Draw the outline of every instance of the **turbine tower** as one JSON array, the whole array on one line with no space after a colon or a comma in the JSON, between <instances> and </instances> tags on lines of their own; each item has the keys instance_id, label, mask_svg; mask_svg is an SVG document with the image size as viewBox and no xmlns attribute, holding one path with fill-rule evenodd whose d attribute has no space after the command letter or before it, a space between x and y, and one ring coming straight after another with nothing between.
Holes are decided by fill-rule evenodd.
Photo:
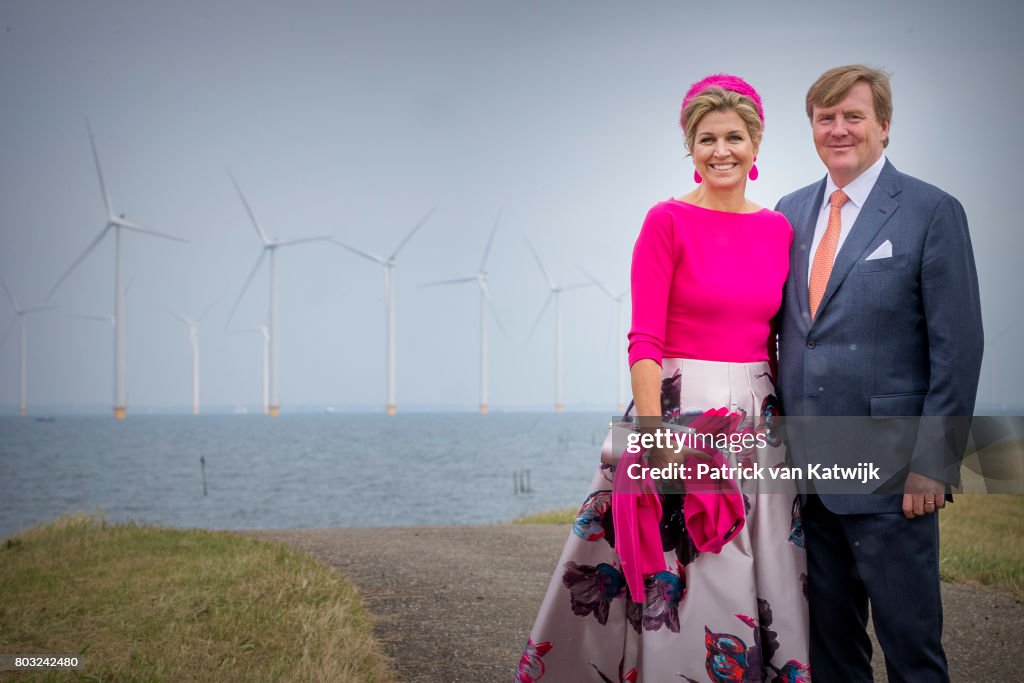
<instances>
[{"instance_id":1,"label":"turbine tower","mask_svg":"<svg viewBox=\"0 0 1024 683\"><path fill-rule=\"evenodd\" d=\"M270 338L267 325L261 325L261 327L236 330L228 330L232 333L260 333L263 339L263 371L262 375L263 381L262 406L263 414L269 415L269 344Z\"/></svg>"},{"instance_id":2,"label":"turbine tower","mask_svg":"<svg viewBox=\"0 0 1024 683\"><path fill-rule=\"evenodd\" d=\"M555 333L555 412L560 413L564 410L563 396L562 357L561 320L560 297L562 292L590 285L586 283L581 283L565 286L558 286L548 273L532 244L526 239L527 244L550 287L549 295L541 309L528 337L528 341L532 336L550 302L554 299Z\"/></svg>"},{"instance_id":3,"label":"turbine tower","mask_svg":"<svg viewBox=\"0 0 1024 683\"><path fill-rule=\"evenodd\" d=\"M485 414L489 413L488 392L488 361L487 324L486 309L489 304L495 316L495 321L501 329L487 285L486 263L500 219L500 211L491 231L478 272L475 276L427 283L423 287L476 282L480 291L480 364L480 413Z\"/></svg>"},{"instance_id":4,"label":"turbine tower","mask_svg":"<svg viewBox=\"0 0 1024 683\"><path fill-rule=\"evenodd\" d=\"M38 306L22 309L5 282L0 277L0 284L3 288L15 311L15 316L0 342L1 348L17 323L20 328L20 389L19 416L27 416L27 331L27 316L41 311L54 309L56 306Z\"/></svg>"},{"instance_id":5,"label":"turbine tower","mask_svg":"<svg viewBox=\"0 0 1024 683\"><path fill-rule=\"evenodd\" d=\"M124 289L122 285L121 232L125 229L180 242L188 242L183 239L142 227L125 219L123 214L115 214L105 185L99 158L92 130L87 119L86 123L95 164L107 214L107 222L100 232L65 272L46 296L47 301L71 273L105 237L113 229L115 240L115 302L114 325L114 402L113 411L116 419L122 420L126 417L125 368L124 342L125 336Z\"/></svg>"},{"instance_id":6,"label":"turbine tower","mask_svg":"<svg viewBox=\"0 0 1024 683\"><path fill-rule=\"evenodd\" d=\"M276 284L276 252L279 248L307 242L330 240L331 236L320 236L283 240L269 238L256 217L238 183L229 172L232 181L262 242L263 248L241 291L232 308L226 324L230 324L232 318L248 287L252 281L265 256L269 253L269 383L270 401L266 411L269 416L278 416L280 411L280 402L277 373L278 369L277 356L277 307Z\"/></svg>"},{"instance_id":7,"label":"turbine tower","mask_svg":"<svg viewBox=\"0 0 1024 683\"><path fill-rule=\"evenodd\" d=\"M193 404L192 405L192 415L198 415L200 411L199 391L200 383L199 352L199 345L198 328L199 324L213 308L213 303L207 309L199 318L194 320L169 309L161 309L178 319L188 326L189 332L189 339L192 356L192 378L193 382L192 393Z\"/></svg>"},{"instance_id":8,"label":"turbine tower","mask_svg":"<svg viewBox=\"0 0 1024 683\"><path fill-rule=\"evenodd\" d=\"M590 280L616 304L616 328L617 350L615 366L617 381L617 409L620 416L625 412L625 400L624 375L622 363L626 357L624 346L626 335L624 327L624 308L623 303L630 293L628 289L620 294L615 294L585 269L584 272Z\"/></svg>"},{"instance_id":9,"label":"turbine tower","mask_svg":"<svg viewBox=\"0 0 1024 683\"><path fill-rule=\"evenodd\" d=\"M396 321L394 265L396 257L401 250L429 218L437 207L430 209L405 237L387 259L382 258L360 250L334 239L331 240L337 245L359 256L377 263L384 267L384 281L386 313L386 385L387 389L386 406L387 415L395 415L397 407L396 399L395 336Z\"/></svg>"}]
</instances>

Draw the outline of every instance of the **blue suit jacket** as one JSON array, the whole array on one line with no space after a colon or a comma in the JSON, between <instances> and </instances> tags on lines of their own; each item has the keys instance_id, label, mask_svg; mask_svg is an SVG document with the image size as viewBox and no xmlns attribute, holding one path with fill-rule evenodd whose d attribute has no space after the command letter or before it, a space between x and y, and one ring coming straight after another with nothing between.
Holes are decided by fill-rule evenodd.
<instances>
[{"instance_id":1,"label":"blue suit jacket","mask_svg":"<svg viewBox=\"0 0 1024 683\"><path fill-rule=\"evenodd\" d=\"M951 434L934 416L972 416L983 350L983 334L977 277L965 212L957 199L931 185L901 173L887 161L838 254L821 304L813 322L809 312L807 280L815 224L824 198L825 179L782 198L776 207L794 227L790 272L784 291L779 338L779 394L786 416L863 416L858 420L821 421L822 429L791 430L790 456L794 465L830 461L845 465L868 461L881 466L889 495L829 495L818 485L824 504L837 513L899 512L902 488L908 469L954 485L959 485L959 465L966 433ZM866 260L886 239L892 244L892 257ZM930 416L919 424L878 419L896 416ZM902 422L902 430L890 427Z\"/></svg>"}]
</instances>

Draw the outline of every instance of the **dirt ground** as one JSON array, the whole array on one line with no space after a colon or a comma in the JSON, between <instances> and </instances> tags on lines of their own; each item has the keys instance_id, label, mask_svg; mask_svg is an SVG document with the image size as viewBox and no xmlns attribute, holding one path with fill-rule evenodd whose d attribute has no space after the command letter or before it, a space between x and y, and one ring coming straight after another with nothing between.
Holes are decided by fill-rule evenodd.
<instances>
[{"instance_id":1,"label":"dirt ground","mask_svg":"<svg viewBox=\"0 0 1024 683\"><path fill-rule=\"evenodd\" d=\"M267 530L246 532L306 551L343 573L358 586L368 607L376 617L376 632L404 682L509 682L569 531L564 525L497 525L475 526L343 529ZM953 681L967 683L1020 680L1019 654L1024 648L1024 606L1003 593L962 585L944 584L945 644ZM887 680L876 643L876 681Z\"/></svg>"}]
</instances>

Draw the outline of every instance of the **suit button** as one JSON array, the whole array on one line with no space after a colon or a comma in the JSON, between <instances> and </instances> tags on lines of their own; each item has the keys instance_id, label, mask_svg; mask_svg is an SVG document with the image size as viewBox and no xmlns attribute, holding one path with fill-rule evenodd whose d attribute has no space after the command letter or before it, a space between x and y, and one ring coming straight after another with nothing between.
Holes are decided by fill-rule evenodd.
<instances>
[{"instance_id":1,"label":"suit button","mask_svg":"<svg viewBox=\"0 0 1024 683\"><path fill-rule=\"evenodd\" d=\"M808 340L806 344L807 348L811 349L815 348L816 344L817 343L813 340Z\"/></svg>"}]
</instances>

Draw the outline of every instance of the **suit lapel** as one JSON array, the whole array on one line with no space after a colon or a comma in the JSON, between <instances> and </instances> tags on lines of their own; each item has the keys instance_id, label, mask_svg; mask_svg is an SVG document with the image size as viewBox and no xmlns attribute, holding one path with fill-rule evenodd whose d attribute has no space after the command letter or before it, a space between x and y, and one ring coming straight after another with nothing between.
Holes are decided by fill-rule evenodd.
<instances>
[{"instance_id":1,"label":"suit lapel","mask_svg":"<svg viewBox=\"0 0 1024 683\"><path fill-rule=\"evenodd\" d=\"M837 254L832 271L815 320L820 319L822 313L827 307L832 296L838 289L884 225L895 212L899 204L897 197L901 190L897 171L887 160L878 178L846 239Z\"/></svg>"},{"instance_id":2,"label":"suit lapel","mask_svg":"<svg viewBox=\"0 0 1024 683\"><path fill-rule=\"evenodd\" d=\"M794 228L794 245L795 263L790 264L794 269L794 284L803 320L809 320L808 275L815 228L818 214L822 204L826 181L824 177L815 188L811 201L805 205L798 216Z\"/></svg>"}]
</instances>

